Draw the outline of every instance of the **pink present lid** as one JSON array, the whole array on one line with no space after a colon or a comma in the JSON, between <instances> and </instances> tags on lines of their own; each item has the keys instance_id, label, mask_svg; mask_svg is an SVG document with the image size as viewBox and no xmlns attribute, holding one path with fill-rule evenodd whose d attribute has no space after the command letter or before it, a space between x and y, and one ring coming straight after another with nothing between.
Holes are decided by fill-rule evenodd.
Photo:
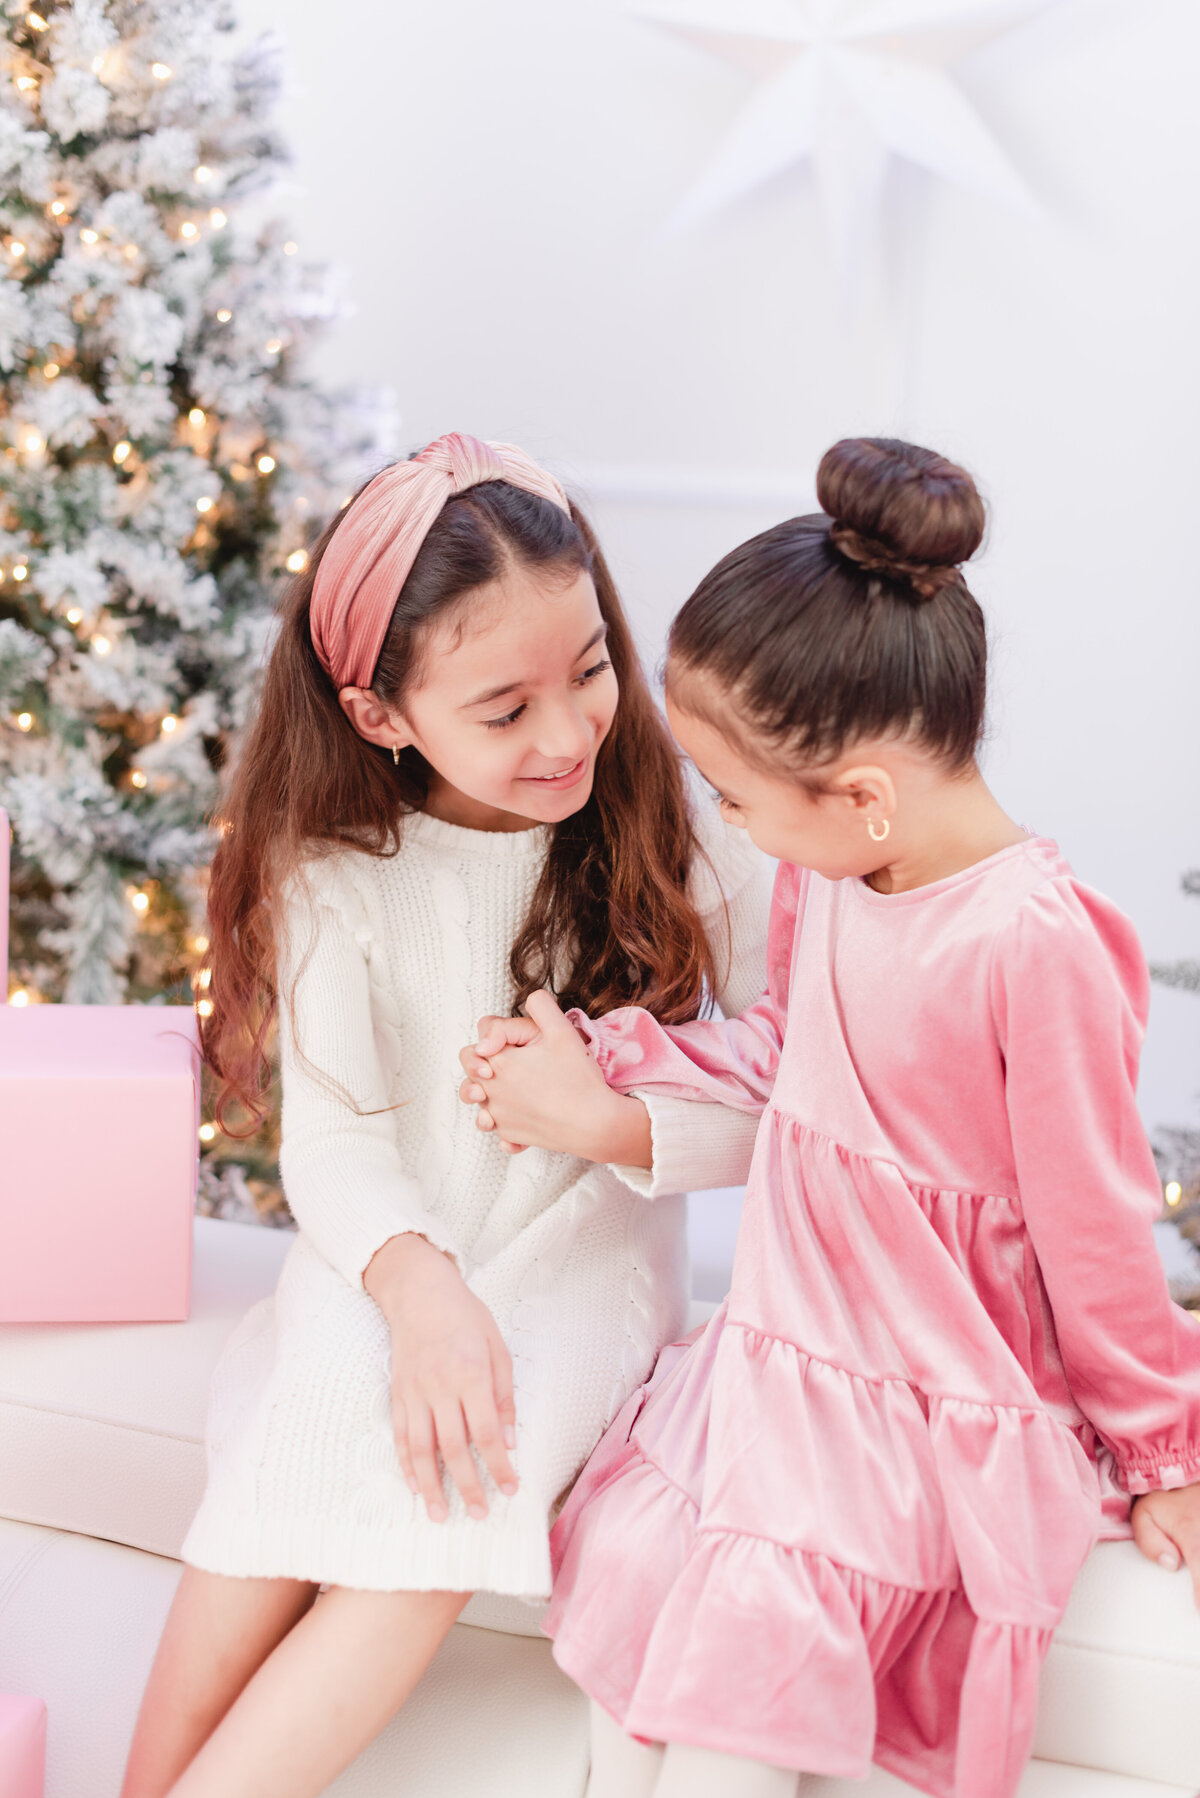
<instances>
[{"instance_id":1,"label":"pink present lid","mask_svg":"<svg viewBox=\"0 0 1200 1798\"><path fill-rule=\"evenodd\" d=\"M199 1077L197 1022L190 1005L76 1006L56 1005L0 1006L0 1076L119 1077Z\"/></svg>"}]
</instances>

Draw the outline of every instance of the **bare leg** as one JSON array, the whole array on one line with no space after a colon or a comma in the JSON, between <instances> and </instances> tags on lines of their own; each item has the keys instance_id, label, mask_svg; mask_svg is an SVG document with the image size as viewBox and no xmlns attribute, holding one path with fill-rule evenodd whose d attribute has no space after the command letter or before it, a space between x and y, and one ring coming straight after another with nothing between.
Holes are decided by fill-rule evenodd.
<instances>
[{"instance_id":1,"label":"bare leg","mask_svg":"<svg viewBox=\"0 0 1200 1798\"><path fill-rule=\"evenodd\" d=\"M315 1798L371 1742L416 1686L470 1595L464 1592L371 1592L334 1588L319 1599L266 1660L170 1792L170 1798Z\"/></svg>"},{"instance_id":2,"label":"bare leg","mask_svg":"<svg viewBox=\"0 0 1200 1798\"><path fill-rule=\"evenodd\" d=\"M164 1798L256 1671L312 1603L318 1588L302 1582L282 1579L236 1579L185 1567L169 1614L144 1695L122 1789L122 1798Z\"/></svg>"},{"instance_id":3,"label":"bare leg","mask_svg":"<svg viewBox=\"0 0 1200 1798\"><path fill-rule=\"evenodd\" d=\"M796 1772L739 1756L673 1743L667 1747L658 1784L654 1789L654 1798L796 1798L798 1776Z\"/></svg>"},{"instance_id":4,"label":"bare leg","mask_svg":"<svg viewBox=\"0 0 1200 1798\"><path fill-rule=\"evenodd\" d=\"M591 1770L586 1798L653 1798L663 1761L664 1750L660 1744L645 1745L628 1736L608 1713L593 1701L590 1708L591 1724Z\"/></svg>"}]
</instances>

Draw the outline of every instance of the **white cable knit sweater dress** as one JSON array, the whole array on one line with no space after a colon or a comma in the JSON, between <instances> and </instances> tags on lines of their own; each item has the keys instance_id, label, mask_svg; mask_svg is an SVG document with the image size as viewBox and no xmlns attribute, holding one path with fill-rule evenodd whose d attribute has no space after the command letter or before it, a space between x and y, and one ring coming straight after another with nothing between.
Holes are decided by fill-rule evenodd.
<instances>
[{"instance_id":1,"label":"white cable knit sweater dress","mask_svg":"<svg viewBox=\"0 0 1200 1798\"><path fill-rule=\"evenodd\" d=\"M720 1106L650 1098L655 1165L650 1173L613 1169L534 1149L509 1158L458 1098L460 1047L474 1039L480 1016L512 1010L509 957L548 849L548 830L485 834L418 814L405 821L401 851L385 861L349 851L312 864L288 905L280 958L284 1186L299 1229L273 1299L253 1308L228 1345L215 1376L210 1408L208 1487L182 1552L190 1564L227 1575L287 1577L373 1590L452 1589L544 1597L549 1591L548 1516L626 1396L646 1378L660 1348L681 1332L687 1297L683 1191L745 1180L757 1120ZM490 1512L473 1521L447 1479L448 1521L432 1524L400 1475L390 1430L389 1329L361 1280L372 1255L393 1235L413 1229L450 1252L497 1320L514 1359L519 1492L506 1500L484 1473ZM726 977L716 997L730 1015L753 1003L764 986L769 879L749 841L703 809L698 824L729 905L729 929L713 873L698 866L692 888Z\"/></svg>"}]
</instances>

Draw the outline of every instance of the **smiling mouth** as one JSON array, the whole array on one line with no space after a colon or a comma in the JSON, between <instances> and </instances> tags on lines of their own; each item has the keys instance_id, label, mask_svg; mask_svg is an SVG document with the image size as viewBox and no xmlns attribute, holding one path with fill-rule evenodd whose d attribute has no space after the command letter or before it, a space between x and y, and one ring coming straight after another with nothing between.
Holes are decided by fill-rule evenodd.
<instances>
[{"instance_id":1,"label":"smiling mouth","mask_svg":"<svg viewBox=\"0 0 1200 1798\"><path fill-rule=\"evenodd\" d=\"M532 784L563 786L571 784L582 775L587 765L587 757L553 775L521 777Z\"/></svg>"}]
</instances>

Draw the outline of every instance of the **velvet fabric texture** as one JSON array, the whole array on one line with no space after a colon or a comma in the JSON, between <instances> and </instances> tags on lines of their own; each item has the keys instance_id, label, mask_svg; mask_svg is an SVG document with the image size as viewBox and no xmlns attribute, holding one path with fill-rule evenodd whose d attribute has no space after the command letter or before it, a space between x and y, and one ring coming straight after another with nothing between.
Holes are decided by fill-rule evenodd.
<instances>
[{"instance_id":1,"label":"velvet fabric texture","mask_svg":"<svg viewBox=\"0 0 1200 1798\"><path fill-rule=\"evenodd\" d=\"M1150 1231L1162 1194L1135 1102L1136 1066L1149 1001L1145 966L1133 928L1112 904L1078 883L1053 842L1031 838L939 883L893 895L783 866L776 883L766 996L739 1019L664 1029L636 1007L581 1026L610 1084L763 1111L729 1298L703 1332L666 1352L648 1385L630 1399L586 1467L554 1530L555 1593L546 1625L561 1666L636 1737L691 1743L821 1774L862 1777L873 1760L939 1798L1012 1798L1031 1745L1039 1667L1078 1570L1097 1536L1126 1532L1130 1494L1200 1479L1200 1324L1171 1303Z\"/></svg>"}]
</instances>

